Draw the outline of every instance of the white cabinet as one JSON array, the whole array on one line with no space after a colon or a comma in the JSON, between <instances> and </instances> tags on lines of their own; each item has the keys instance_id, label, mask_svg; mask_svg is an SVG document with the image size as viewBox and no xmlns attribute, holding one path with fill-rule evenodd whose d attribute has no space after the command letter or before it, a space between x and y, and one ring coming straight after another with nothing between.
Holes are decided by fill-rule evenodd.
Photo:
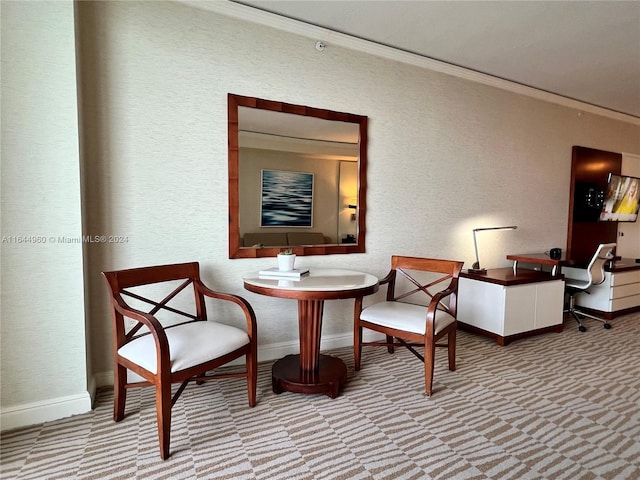
<instances>
[{"instance_id":1,"label":"white cabinet","mask_svg":"<svg viewBox=\"0 0 640 480\"><path fill-rule=\"evenodd\" d=\"M589 287L589 294L585 293L580 293L576 295L576 305L607 313L613 313L630 309L637 309L640 305L640 268L636 269L618 271L614 268L614 272L605 272L605 278L603 283ZM586 270L572 267L563 267L562 272L567 278L586 279ZM617 262L617 266L621 265Z\"/></svg>"},{"instance_id":2,"label":"white cabinet","mask_svg":"<svg viewBox=\"0 0 640 480\"><path fill-rule=\"evenodd\" d=\"M548 331L561 331L563 322L564 282L561 277L554 277L550 273L520 269L516 275L511 268L489 269L486 274L478 274L462 273L459 279L458 289L457 318L461 328L477 332L495 338L498 344L503 345L514 339Z\"/></svg>"}]
</instances>

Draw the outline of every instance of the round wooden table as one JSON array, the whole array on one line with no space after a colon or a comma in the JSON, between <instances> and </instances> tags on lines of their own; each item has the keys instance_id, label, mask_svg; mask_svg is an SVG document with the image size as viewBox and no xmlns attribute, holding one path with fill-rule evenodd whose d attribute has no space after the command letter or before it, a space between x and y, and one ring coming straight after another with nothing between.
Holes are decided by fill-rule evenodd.
<instances>
[{"instance_id":1,"label":"round wooden table","mask_svg":"<svg viewBox=\"0 0 640 480\"><path fill-rule=\"evenodd\" d=\"M272 388L275 393L286 391L307 394L323 393L335 399L346 380L347 367L342 360L332 356L320 354L320 347L322 320L324 301L337 299L358 298L375 293L379 287L378 279L372 275L356 271L335 269L311 268L309 274L299 279L266 277L260 276L258 272L248 274L243 277L245 290L264 295L298 300L298 309L300 354L287 356L275 362L272 368Z\"/></svg>"}]
</instances>

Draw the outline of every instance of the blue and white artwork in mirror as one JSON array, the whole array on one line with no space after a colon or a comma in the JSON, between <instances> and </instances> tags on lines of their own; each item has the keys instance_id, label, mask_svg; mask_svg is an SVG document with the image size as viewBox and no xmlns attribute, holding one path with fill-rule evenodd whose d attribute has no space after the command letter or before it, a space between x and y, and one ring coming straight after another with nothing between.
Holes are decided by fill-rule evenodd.
<instances>
[{"instance_id":1,"label":"blue and white artwork in mirror","mask_svg":"<svg viewBox=\"0 0 640 480\"><path fill-rule=\"evenodd\" d=\"M313 200L313 181L314 177L312 173L272 170L262 169L261 227L312 227Z\"/></svg>"}]
</instances>

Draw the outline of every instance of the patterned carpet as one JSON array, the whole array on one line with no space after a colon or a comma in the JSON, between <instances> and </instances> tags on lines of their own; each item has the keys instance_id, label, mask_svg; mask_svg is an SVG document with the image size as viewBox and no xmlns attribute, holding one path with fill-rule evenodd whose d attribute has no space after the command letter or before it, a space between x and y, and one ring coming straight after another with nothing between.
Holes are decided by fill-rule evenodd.
<instances>
[{"instance_id":1,"label":"patterned carpet","mask_svg":"<svg viewBox=\"0 0 640 480\"><path fill-rule=\"evenodd\" d=\"M574 322L567 321L564 331L517 341L504 348L480 336L459 331L457 372L446 370L445 352L439 350L432 399L423 396L422 365L404 349L391 356L384 349L364 348L362 371L354 372L351 349L331 351L348 365L348 382L340 397L334 400L322 395L273 394L270 388L270 364L260 365L258 406L248 409L244 383L235 379L188 387L173 410L171 458L164 462L159 459L152 388L129 391L126 419L117 425L111 420L112 391L100 390L94 412L2 434L1 479L297 479L572 479L640 479L640 313L614 319L611 331L589 321L587 333L579 333Z\"/></svg>"}]
</instances>

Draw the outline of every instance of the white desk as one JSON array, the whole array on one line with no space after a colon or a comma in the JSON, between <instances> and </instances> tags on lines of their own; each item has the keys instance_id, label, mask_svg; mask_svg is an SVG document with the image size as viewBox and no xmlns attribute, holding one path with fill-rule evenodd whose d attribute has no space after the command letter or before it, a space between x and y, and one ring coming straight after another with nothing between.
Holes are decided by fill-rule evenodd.
<instances>
[{"instance_id":1,"label":"white desk","mask_svg":"<svg viewBox=\"0 0 640 480\"><path fill-rule=\"evenodd\" d=\"M544 272L518 268L516 273L510 268L488 269L485 274L477 274L462 272L459 279L457 301L457 320L460 328L495 338L498 344L503 346L516 339L550 331L561 332L563 327L564 283L563 277Z\"/></svg>"},{"instance_id":2,"label":"white desk","mask_svg":"<svg viewBox=\"0 0 640 480\"><path fill-rule=\"evenodd\" d=\"M338 396L339 390L346 380L346 366L341 359L326 355L320 355L320 344L324 300L355 298L375 293L379 287L378 280L375 276L360 272L347 270L311 268L310 274L299 279L262 277L256 271L243 277L245 290L264 295L298 300L300 354L287 356L275 362L272 368L272 388L275 393L286 391L298 393L324 393L333 398Z\"/></svg>"},{"instance_id":3,"label":"white desk","mask_svg":"<svg viewBox=\"0 0 640 480\"><path fill-rule=\"evenodd\" d=\"M576 298L576 305L587 308L590 312L610 320L622 314L640 310L640 263L636 263L634 259L627 259L623 258L614 262L613 265L605 265L605 278L603 283L589 287L589 293L577 293ZM585 268L563 267L562 272L567 278L587 280L587 273Z\"/></svg>"}]
</instances>

